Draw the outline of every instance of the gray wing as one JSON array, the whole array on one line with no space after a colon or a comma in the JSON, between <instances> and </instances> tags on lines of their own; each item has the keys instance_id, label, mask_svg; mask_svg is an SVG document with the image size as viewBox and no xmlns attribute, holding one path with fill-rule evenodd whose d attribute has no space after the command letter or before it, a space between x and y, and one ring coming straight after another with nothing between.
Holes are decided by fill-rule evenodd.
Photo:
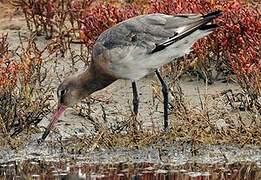
<instances>
[{"instance_id":1,"label":"gray wing","mask_svg":"<svg viewBox=\"0 0 261 180\"><path fill-rule=\"evenodd\" d=\"M149 51L153 49L156 45L161 43L174 36L177 35L179 29L178 28L185 25L185 24L189 24L194 21L197 16L193 15L183 16L172 16L161 14L152 14L150 15L144 15L135 17L122 22L112 27L101 34L96 41L93 50L93 56L97 56L105 50L109 50L115 48L123 48L127 46L138 46L142 48L146 48Z\"/></svg>"},{"instance_id":2,"label":"gray wing","mask_svg":"<svg viewBox=\"0 0 261 180\"><path fill-rule=\"evenodd\" d=\"M97 40L94 46L93 51L93 57L97 56L105 51L109 51L113 49L117 48L117 52L118 51L126 52L130 47L134 47L142 50L147 53L159 51L170 44L175 42L175 40L182 38L193 31L199 29L203 25L207 26L206 24L217 16L222 12L217 11L216 12L210 13L204 16L200 15L191 14L185 15L176 15L174 16L162 14L154 14L138 16L127 20L120 23L107 30L100 35ZM208 28L214 28L213 26Z\"/></svg>"}]
</instances>

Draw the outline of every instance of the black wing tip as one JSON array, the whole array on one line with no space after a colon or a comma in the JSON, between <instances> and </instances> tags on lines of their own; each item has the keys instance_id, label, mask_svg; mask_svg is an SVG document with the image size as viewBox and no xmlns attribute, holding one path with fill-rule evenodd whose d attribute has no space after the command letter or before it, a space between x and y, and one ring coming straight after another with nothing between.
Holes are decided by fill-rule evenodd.
<instances>
[{"instance_id":1,"label":"black wing tip","mask_svg":"<svg viewBox=\"0 0 261 180\"><path fill-rule=\"evenodd\" d=\"M222 15L222 11L221 10L217 10L212 12L211 12L205 15L202 16L205 18L214 18Z\"/></svg>"},{"instance_id":2,"label":"black wing tip","mask_svg":"<svg viewBox=\"0 0 261 180\"><path fill-rule=\"evenodd\" d=\"M203 30L211 30L215 29L219 27L217 24L206 24L198 29Z\"/></svg>"},{"instance_id":3,"label":"black wing tip","mask_svg":"<svg viewBox=\"0 0 261 180\"><path fill-rule=\"evenodd\" d=\"M177 36L176 40L174 35L174 39L170 38L173 40L169 41L165 42L161 44L157 45L156 46L150 53L154 53L160 51L164 49L175 42L181 39L190 34L199 29L202 30L212 30L218 27L218 25L214 24L212 24L208 23L217 17L223 14L221 10L217 10L212 12L211 12L205 15L202 15L203 19L203 20L200 21L200 25L198 22L198 25L193 28L187 32L186 32L180 36ZM182 15L180 15L184 17L186 16Z\"/></svg>"}]
</instances>

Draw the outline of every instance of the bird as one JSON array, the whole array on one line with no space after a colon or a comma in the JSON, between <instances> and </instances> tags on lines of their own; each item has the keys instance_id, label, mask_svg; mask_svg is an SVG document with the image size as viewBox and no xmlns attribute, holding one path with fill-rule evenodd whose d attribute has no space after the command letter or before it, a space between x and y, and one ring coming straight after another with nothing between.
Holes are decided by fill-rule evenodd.
<instances>
[{"instance_id":1,"label":"bird","mask_svg":"<svg viewBox=\"0 0 261 180\"><path fill-rule=\"evenodd\" d=\"M58 87L57 91L58 105L48 126L42 136L41 141L45 139L53 128L55 124L66 109L68 107L72 106L82 99L86 98L93 93L102 89L110 85L114 82L120 79L126 79L131 81L133 92L133 111L136 116L138 114L139 102L138 91L136 81L147 75L155 72L162 86L164 118L164 129L168 129L168 88L159 72L159 68L166 64L171 62L178 58L190 53L195 42L213 32L219 26L212 21L223 13L219 10L204 14L185 14L169 15L158 13L153 14L141 15L128 19L119 23L104 31L96 40L93 47L91 57L91 63L83 72L75 74L65 79Z\"/></svg>"}]
</instances>

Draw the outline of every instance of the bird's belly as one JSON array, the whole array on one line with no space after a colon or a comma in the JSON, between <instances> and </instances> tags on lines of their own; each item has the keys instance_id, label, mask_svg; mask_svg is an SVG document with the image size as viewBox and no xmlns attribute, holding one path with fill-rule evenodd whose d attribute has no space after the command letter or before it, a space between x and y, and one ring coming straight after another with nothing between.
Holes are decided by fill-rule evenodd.
<instances>
[{"instance_id":1,"label":"bird's belly","mask_svg":"<svg viewBox=\"0 0 261 180\"><path fill-rule=\"evenodd\" d=\"M194 36L185 38L173 44L161 51L151 54L147 53L145 49L134 47L129 47L124 51L117 49L111 52L110 58L115 60L110 62L109 69L110 71L119 78L126 79L137 80L149 74L159 68L175 59L183 56L191 51L191 47L198 38L200 34L196 33L192 33L195 34Z\"/></svg>"},{"instance_id":2,"label":"bird's belly","mask_svg":"<svg viewBox=\"0 0 261 180\"><path fill-rule=\"evenodd\" d=\"M110 50L108 58L109 56L111 60L108 65L108 71L109 71L118 78L123 79L137 80L147 75L151 72L151 69L145 65L145 66L140 63L142 63L142 59L146 59L147 58L145 49L141 49L134 46L133 47L129 47L125 49L118 49L116 48L112 50Z\"/></svg>"},{"instance_id":3,"label":"bird's belly","mask_svg":"<svg viewBox=\"0 0 261 180\"><path fill-rule=\"evenodd\" d=\"M110 66L110 71L112 71L115 76L121 79L138 80L152 72L150 71L153 71L146 68L136 66L121 64L116 65L114 64Z\"/></svg>"}]
</instances>

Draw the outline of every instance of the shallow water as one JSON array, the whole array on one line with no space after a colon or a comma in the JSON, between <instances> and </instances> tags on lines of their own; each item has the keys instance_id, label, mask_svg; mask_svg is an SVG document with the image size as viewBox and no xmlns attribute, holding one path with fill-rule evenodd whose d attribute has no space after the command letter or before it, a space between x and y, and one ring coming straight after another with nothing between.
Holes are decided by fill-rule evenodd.
<instances>
[{"instance_id":1,"label":"shallow water","mask_svg":"<svg viewBox=\"0 0 261 180\"><path fill-rule=\"evenodd\" d=\"M222 146L204 145L198 148L196 153L192 153L190 144L173 144L159 149L153 146L147 148L130 150L124 149L120 149L88 150L80 153L65 152L60 149L58 145L50 147L45 144L41 145L33 144L28 145L23 151L11 151L8 149L1 151L2 158L0 160L0 179L79 179L139 179L143 180L150 179L238 179L261 179L261 151L259 147L249 147L241 148L233 146Z\"/></svg>"},{"instance_id":2,"label":"shallow water","mask_svg":"<svg viewBox=\"0 0 261 180\"><path fill-rule=\"evenodd\" d=\"M139 163L129 163L107 164L91 164L71 162L57 161L52 161L26 160L21 162L11 162L0 165L0 178L3 179L71 179L136 179L144 180L151 179L217 179L257 179L255 180L261 179L261 169L252 163L248 163L242 164L238 163L230 164L206 164L188 163L179 166L155 164L143 162Z\"/></svg>"}]
</instances>

